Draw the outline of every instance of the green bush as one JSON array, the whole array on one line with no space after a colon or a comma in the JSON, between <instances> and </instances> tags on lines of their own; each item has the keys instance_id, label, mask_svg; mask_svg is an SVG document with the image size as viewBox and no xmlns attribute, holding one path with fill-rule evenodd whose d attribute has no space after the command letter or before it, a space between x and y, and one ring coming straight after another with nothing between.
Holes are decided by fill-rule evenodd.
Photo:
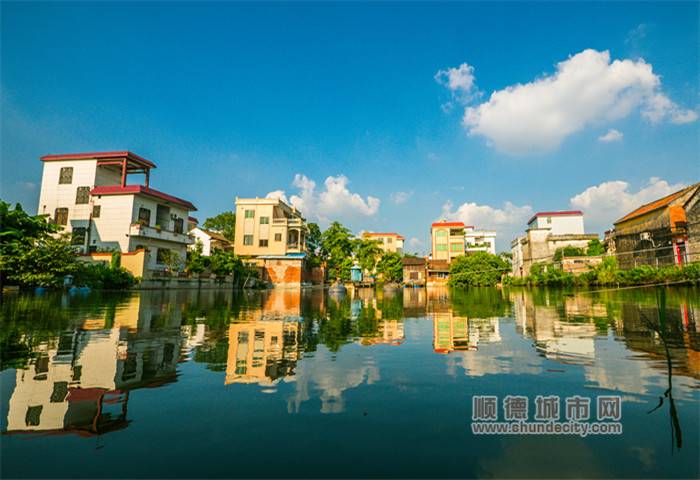
<instances>
[{"instance_id":1,"label":"green bush","mask_svg":"<svg viewBox=\"0 0 700 480\"><path fill-rule=\"evenodd\" d=\"M100 289L117 290L126 289L132 286L136 283L136 279L129 271L122 267L115 268L103 262L87 263L79 262L74 277L74 285L79 286L87 286L96 289Z\"/></svg>"},{"instance_id":2,"label":"green bush","mask_svg":"<svg viewBox=\"0 0 700 480\"><path fill-rule=\"evenodd\" d=\"M476 252L458 257L450 263L450 275L449 284L453 286L468 286L472 287L481 286L494 286L498 284L503 276L510 270L509 264L502 257L485 252Z\"/></svg>"}]
</instances>

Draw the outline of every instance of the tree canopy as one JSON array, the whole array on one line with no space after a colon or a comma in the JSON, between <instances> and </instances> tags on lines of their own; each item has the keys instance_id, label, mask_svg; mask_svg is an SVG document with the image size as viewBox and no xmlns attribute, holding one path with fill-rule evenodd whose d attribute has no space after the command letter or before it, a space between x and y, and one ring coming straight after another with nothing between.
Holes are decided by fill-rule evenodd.
<instances>
[{"instance_id":1,"label":"tree canopy","mask_svg":"<svg viewBox=\"0 0 700 480\"><path fill-rule=\"evenodd\" d=\"M454 259L450 265L450 285L459 286L494 286L500 282L503 275L507 273L510 268L509 264L500 256L491 254L486 252L475 252L467 255L463 255Z\"/></svg>"},{"instance_id":2,"label":"tree canopy","mask_svg":"<svg viewBox=\"0 0 700 480\"><path fill-rule=\"evenodd\" d=\"M203 226L204 228L218 231L228 239L233 241L235 237L235 230L236 214L232 211L225 211L213 217L209 217L204 221Z\"/></svg>"}]
</instances>

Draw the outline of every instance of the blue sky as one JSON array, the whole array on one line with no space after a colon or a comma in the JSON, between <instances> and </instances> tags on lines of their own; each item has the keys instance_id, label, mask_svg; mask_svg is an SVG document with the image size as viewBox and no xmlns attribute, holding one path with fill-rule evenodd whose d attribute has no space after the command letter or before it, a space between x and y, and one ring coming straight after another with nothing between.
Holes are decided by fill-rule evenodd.
<instances>
[{"instance_id":1,"label":"blue sky","mask_svg":"<svg viewBox=\"0 0 700 480\"><path fill-rule=\"evenodd\" d=\"M699 3L447 3L443 4L269 3L34 4L1 3L2 199L36 210L42 154L128 149L157 163L152 186L194 202L200 220L232 207L234 196L262 196L280 190L313 221L341 220L355 231L398 231L406 236L409 250L426 251L431 221L445 216L499 231L499 249L505 249L533 211L583 208L588 230L600 233L625 209L700 179L699 14Z\"/></svg>"}]
</instances>

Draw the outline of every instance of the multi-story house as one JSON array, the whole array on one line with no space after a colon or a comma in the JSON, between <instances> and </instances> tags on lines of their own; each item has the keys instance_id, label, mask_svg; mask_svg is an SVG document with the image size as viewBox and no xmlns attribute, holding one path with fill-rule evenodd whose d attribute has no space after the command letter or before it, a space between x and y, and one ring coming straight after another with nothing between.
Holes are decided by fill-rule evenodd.
<instances>
[{"instance_id":1,"label":"multi-story house","mask_svg":"<svg viewBox=\"0 0 700 480\"><path fill-rule=\"evenodd\" d=\"M188 247L191 250L195 249L197 244L202 244L202 255L206 256L210 256L214 250L234 251L234 243L222 234L222 233L196 226L188 232L195 242Z\"/></svg>"},{"instance_id":2,"label":"multi-story house","mask_svg":"<svg viewBox=\"0 0 700 480\"><path fill-rule=\"evenodd\" d=\"M373 240L377 242L382 251L389 253L397 253L402 254L404 245L404 237L396 233L391 232L389 233L367 232L362 232L361 238L367 240Z\"/></svg>"},{"instance_id":3,"label":"multi-story house","mask_svg":"<svg viewBox=\"0 0 700 480\"><path fill-rule=\"evenodd\" d=\"M172 252L185 259L187 245L193 241L187 235L186 227L189 212L197 209L189 201L161 192L150 187L150 171L157 166L150 161L128 151L49 155L42 157L43 173L38 213L48 215L51 221L63 227L63 231L71 234L71 241L75 248L96 259L108 259L108 255L100 256L99 252L118 251L125 255L137 255L139 262L130 261L123 264L136 275L147 277L156 271L165 270L165 258ZM128 184L129 175L142 175L143 183Z\"/></svg>"},{"instance_id":4,"label":"multi-story house","mask_svg":"<svg viewBox=\"0 0 700 480\"><path fill-rule=\"evenodd\" d=\"M277 198L236 198L236 221L234 251L248 263L262 269L263 279L277 285L299 285L311 276L306 265L308 228L306 221L298 210Z\"/></svg>"},{"instance_id":5,"label":"multi-story house","mask_svg":"<svg viewBox=\"0 0 700 480\"><path fill-rule=\"evenodd\" d=\"M615 222L614 229L609 236L612 240L607 243L612 246L617 257L618 264L623 268L630 268L641 265L679 265L700 260L700 182L641 206Z\"/></svg>"},{"instance_id":6,"label":"multi-story house","mask_svg":"<svg viewBox=\"0 0 700 480\"><path fill-rule=\"evenodd\" d=\"M465 254L465 224L462 222L449 222L443 220L431 224L431 228L432 260L443 260L449 263L456 257Z\"/></svg>"},{"instance_id":7,"label":"multi-story house","mask_svg":"<svg viewBox=\"0 0 700 480\"><path fill-rule=\"evenodd\" d=\"M553 212L537 212L528 222L528 227L524 235L515 239L511 242L512 260L512 274L519 277L528 275L532 265L536 263L547 263L552 261L557 249L569 246L585 249L590 241L598 238L598 234L586 234L584 228L583 212L579 211L555 211Z\"/></svg>"},{"instance_id":8,"label":"multi-story house","mask_svg":"<svg viewBox=\"0 0 700 480\"><path fill-rule=\"evenodd\" d=\"M495 241L497 235L495 231L483 230L477 229L473 226L465 226L465 250L468 252L474 252L483 251L495 255L496 251Z\"/></svg>"}]
</instances>

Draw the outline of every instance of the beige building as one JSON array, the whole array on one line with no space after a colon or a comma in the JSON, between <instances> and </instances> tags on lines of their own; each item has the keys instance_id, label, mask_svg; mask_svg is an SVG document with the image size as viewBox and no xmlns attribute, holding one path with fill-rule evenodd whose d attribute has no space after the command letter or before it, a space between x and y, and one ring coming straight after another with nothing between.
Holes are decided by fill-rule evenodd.
<instances>
[{"instance_id":1,"label":"beige building","mask_svg":"<svg viewBox=\"0 0 700 480\"><path fill-rule=\"evenodd\" d=\"M275 285L288 286L300 286L302 282L324 277L313 271L306 264L308 227L306 221L297 209L276 198L236 198L236 221L234 249L237 255L243 257L245 262L261 269L262 279Z\"/></svg>"},{"instance_id":2,"label":"beige building","mask_svg":"<svg viewBox=\"0 0 700 480\"><path fill-rule=\"evenodd\" d=\"M404 237L396 233L391 232L389 233L367 232L362 232L362 239L367 240L373 240L378 242L379 246L384 252L397 253L403 254L404 242Z\"/></svg>"},{"instance_id":3,"label":"beige building","mask_svg":"<svg viewBox=\"0 0 700 480\"><path fill-rule=\"evenodd\" d=\"M192 241L186 231L189 213L197 209L189 201L161 192L150 187L150 172L157 165L129 151L91 153L48 155L41 157L43 164L43 172L38 212L49 217L51 221L63 227L63 231L69 233L75 248L85 254L117 250L125 254L143 251L143 265L132 272L136 275L148 277L155 271L165 270L164 258L167 252L174 252L184 260L186 255L186 248ZM143 175L142 183L128 184L129 175Z\"/></svg>"},{"instance_id":4,"label":"beige building","mask_svg":"<svg viewBox=\"0 0 700 480\"><path fill-rule=\"evenodd\" d=\"M432 260L443 260L449 263L456 257L465 254L465 224L462 222L448 222L443 220L438 222L432 223L431 228Z\"/></svg>"},{"instance_id":5,"label":"beige building","mask_svg":"<svg viewBox=\"0 0 700 480\"><path fill-rule=\"evenodd\" d=\"M569 246L585 249L590 241L598 238L598 234L586 234L584 228L583 213L579 211L558 211L554 212L537 212L529 221L525 235L517 238L511 242L513 276L523 277L528 276L533 263L547 263L552 261L557 249Z\"/></svg>"},{"instance_id":6,"label":"beige building","mask_svg":"<svg viewBox=\"0 0 700 480\"><path fill-rule=\"evenodd\" d=\"M306 239L308 232L306 221L297 209L276 198L236 198L236 221L234 249L237 254L244 257L253 257L275 255L281 256L289 254L306 253Z\"/></svg>"}]
</instances>

